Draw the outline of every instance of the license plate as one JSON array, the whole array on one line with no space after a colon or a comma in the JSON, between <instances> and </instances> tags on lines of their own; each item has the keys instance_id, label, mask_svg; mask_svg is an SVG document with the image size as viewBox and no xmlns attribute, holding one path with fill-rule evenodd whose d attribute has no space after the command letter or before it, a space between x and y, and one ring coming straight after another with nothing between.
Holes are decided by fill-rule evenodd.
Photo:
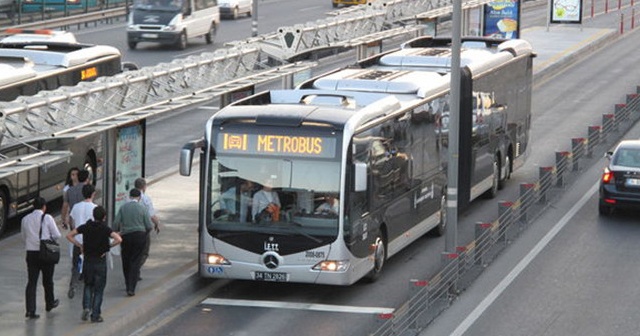
<instances>
[{"instance_id":1,"label":"license plate","mask_svg":"<svg viewBox=\"0 0 640 336\"><path fill-rule=\"evenodd\" d=\"M627 186L640 187L640 179L631 178L627 178L626 180L626 184Z\"/></svg>"},{"instance_id":2,"label":"license plate","mask_svg":"<svg viewBox=\"0 0 640 336\"><path fill-rule=\"evenodd\" d=\"M261 281L282 282L286 282L287 280L287 273L277 272L266 272L256 271L254 275L256 281Z\"/></svg>"},{"instance_id":3,"label":"license plate","mask_svg":"<svg viewBox=\"0 0 640 336\"><path fill-rule=\"evenodd\" d=\"M156 39L158 38L158 34L145 33L141 35L143 36L141 37L145 38L149 38Z\"/></svg>"}]
</instances>

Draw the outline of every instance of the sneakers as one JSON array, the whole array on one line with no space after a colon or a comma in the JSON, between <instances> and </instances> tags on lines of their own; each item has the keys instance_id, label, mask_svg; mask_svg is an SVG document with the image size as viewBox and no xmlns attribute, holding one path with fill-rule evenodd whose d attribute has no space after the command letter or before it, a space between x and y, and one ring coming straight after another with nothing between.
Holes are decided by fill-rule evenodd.
<instances>
[{"instance_id":1,"label":"sneakers","mask_svg":"<svg viewBox=\"0 0 640 336\"><path fill-rule=\"evenodd\" d=\"M72 300L75 295L75 289L74 287L70 287L68 291L68 298Z\"/></svg>"},{"instance_id":2,"label":"sneakers","mask_svg":"<svg viewBox=\"0 0 640 336\"><path fill-rule=\"evenodd\" d=\"M49 312L55 308L59 306L60 301L57 299L56 299L49 305L47 305L46 310L48 312Z\"/></svg>"},{"instance_id":3,"label":"sneakers","mask_svg":"<svg viewBox=\"0 0 640 336\"><path fill-rule=\"evenodd\" d=\"M93 318L92 316L91 321L93 323L100 323L104 321L102 317L100 316Z\"/></svg>"},{"instance_id":4,"label":"sneakers","mask_svg":"<svg viewBox=\"0 0 640 336\"><path fill-rule=\"evenodd\" d=\"M89 309L84 309L82 313L81 319L83 320L81 321L87 321L90 313L91 313L91 310Z\"/></svg>"},{"instance_id":5,"label":"sneakers","mask_svg":"<svg viewBox=\"0 0 640 336\"><path fill-rule=\"evenodd\" d=\"M28 312L25 314L25 318L32 319L37 319L41 316L33 312Z\"/></svg>"}]
</instances>

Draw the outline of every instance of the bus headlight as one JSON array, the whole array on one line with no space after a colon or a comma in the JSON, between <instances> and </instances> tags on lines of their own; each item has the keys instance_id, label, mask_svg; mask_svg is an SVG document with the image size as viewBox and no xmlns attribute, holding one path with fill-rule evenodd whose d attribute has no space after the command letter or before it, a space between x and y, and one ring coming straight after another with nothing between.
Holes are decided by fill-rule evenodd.
<instances>
[{"instance_id":1,"label":"bus headlight","mask_svg":"<svg viewBox=\"0 0 640 336\"><path fill-rule=\"evenodd\" d=\"M344 261L330 260L325 260L327 261L322 261L313 266L312 269L317 271L340 272L345 272L349 267L349 262L345 260Z\"/></svg>"},{"instance_id":2,"label":"bus headlight","mask_svg":"<svg viewBox=\"0 0 640 336\"><path fill-rule=\"evenodd\" d=\"M231 263L225 258L221 255L217 254L206 254L205 257L207 264L216 265L230 265Z\"/></svg>"}]
</instances>

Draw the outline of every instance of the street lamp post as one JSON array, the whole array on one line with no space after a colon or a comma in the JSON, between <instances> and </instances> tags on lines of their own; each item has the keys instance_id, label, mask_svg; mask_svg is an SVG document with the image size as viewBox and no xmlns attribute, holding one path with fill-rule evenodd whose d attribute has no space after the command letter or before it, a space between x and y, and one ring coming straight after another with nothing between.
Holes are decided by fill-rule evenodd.
<instances>
[{"instance_id":1,"label":"street lamp post","mask_svg":"<svg viewBox=\"0 0 640 336\"><path fill-rule=\"evenodd\" d=\"M460 103L461 91L460 86L461 78L460 67L461 37L461 29L462 25L461 18L461 0L453 0L452 19L452 56L451 69L450 98L449 141L448 165L447 210L447 228L445 236L445 254L452 255L456 253L457 241L458 203L458 175L459 143ZM456 284L453 284L455 290Z\"/></svg>"},{"instance_id":2,"label":"street lamp post","mask_svg":"<svg viewBox=\"0 0 640 336\"><path fill-rule=\"evenodd\" d=\"M251 36L253 37L257 37L258 35L258 0L254 0L252 3L252 26L251 30L252 32Z\"/></svg>"}]
</instances>

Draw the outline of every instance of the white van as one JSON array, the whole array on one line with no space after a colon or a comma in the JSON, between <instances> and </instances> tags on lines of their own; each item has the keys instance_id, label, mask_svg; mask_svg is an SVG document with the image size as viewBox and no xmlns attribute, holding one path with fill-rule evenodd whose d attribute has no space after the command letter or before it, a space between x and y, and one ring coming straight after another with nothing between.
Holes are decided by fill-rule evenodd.
<instances>
[{"instance_id":1,"label":"white van","mask_svg":"<svg viewBox=\"0 0 640 336\"><path fill-rule=\"evenodd\" d=\"M182 50L186 48L188 39L203 36L208 44L212 44L220 22L220 15L217 0L134 0L134 4L128 20L127 33L127 42L130 49L135 49L139 42L154 42L169 45L173 45Z\"/></svg>"},{"instance_id":2,"label":"white van","mask_svg":"<svg viewBox=\"0 0 640 336\"><path fill-rule=\"evenodd\" d=\"M236 19L241 15L245 13L248 17L252 17L253 5L253 0L219 0L218 2L220 9L220 13L221 17Z\"/></svg>"}]
</instances>

